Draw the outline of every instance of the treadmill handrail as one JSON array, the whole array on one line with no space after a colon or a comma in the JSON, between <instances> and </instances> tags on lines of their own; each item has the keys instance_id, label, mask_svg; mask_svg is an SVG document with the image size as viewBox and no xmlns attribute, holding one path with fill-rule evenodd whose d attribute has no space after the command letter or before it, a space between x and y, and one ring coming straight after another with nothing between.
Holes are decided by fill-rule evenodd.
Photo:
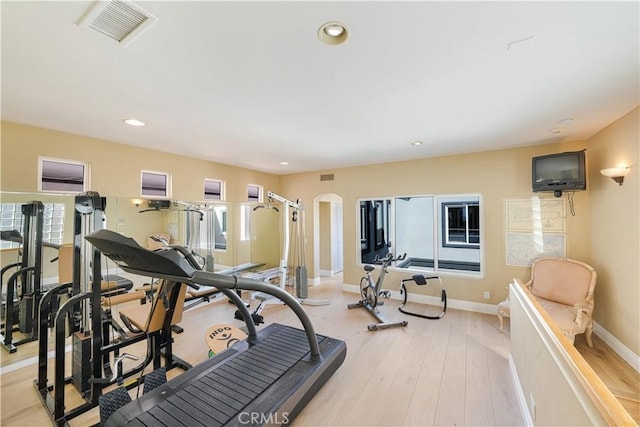
<instances>
[{"instance_id":1,"label":"treadmill handrail","mask_svg":"<svg viewBox=\"0 0 640 427\"><path fill-rule=\"evenodd\" d=\"M311 359L316 360L321 357L318 343L312 322L299 301L283 289L277 286L256 280L241 277L226 275L199 270L194 267L189 256L179 249L167 247L157 251L151 251L142 247L132 239L107 229L100 229L84 237L105 255L113 260L119 267L128 272L144 276L166 279L192 286L200 284L224 289L257 291L266 293L279 299L294 311L304 327L309 342Z\"/></svg>"},{"instance_id":2,"label":"treadmill handrail","mask_svg":"<svg viewBox=\"0 0 640 427\"><path fill-rule=\"evenodd\" d=\"M289 293L277 286L256 280L234 276L222 275L205 271L196 271L193 276L195 282L200 284L226 288L247 290L263 292L276 297L285 303L297 316L301 322L306 332L310 347L311 359L320 358L319 346L313 325L311 320L299 301Z\"/></svg>"}]
</instances>

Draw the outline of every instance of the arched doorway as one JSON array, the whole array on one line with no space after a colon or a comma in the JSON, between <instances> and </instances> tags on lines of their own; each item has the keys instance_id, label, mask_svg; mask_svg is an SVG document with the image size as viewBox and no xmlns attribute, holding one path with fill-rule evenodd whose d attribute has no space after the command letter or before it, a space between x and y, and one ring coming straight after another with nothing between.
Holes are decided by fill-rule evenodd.
<instances>
[{"instance_id":1,"label":"arched doorway","mask_svg":"<svg viewBox=\"0 0 640 427\"><path fill-rule=\"evenodd\" d=\"M341 196L333 193L325 193L317 196L313 201L314 207L313 229L314 237L313 265L314 263L314 281L321 276L332 276L343 271L343 200Z\"/></svg>"}]
</instances>

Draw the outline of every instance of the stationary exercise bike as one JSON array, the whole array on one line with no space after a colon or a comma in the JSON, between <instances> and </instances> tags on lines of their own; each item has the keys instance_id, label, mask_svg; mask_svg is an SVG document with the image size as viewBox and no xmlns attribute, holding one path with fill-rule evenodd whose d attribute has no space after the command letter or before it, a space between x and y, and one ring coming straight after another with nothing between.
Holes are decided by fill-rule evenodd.
<instances>
[{"instance_id":1,"label":"stationary exercise bike","mask_svg":"<svg viewBox=\"0 0 640 427\"><path fill-rule=\"evenodd\" d=\"M376 268L371 265L365 265L364 268L366 275L360 280L360 288L362 299L356 303L348 304L348 309L357 308L366 308L380 323L367 325L368 331L400 326L407 326L408 321L390 322L383 318L376 306L382 305L385 303L379 300L379 297L390 298L390 292L381 289L388 267L392 262L404 260L406 257L406 253L393 259L393 254L390 253L383 258L375 257L374 262L381 262L381 270L375 284L371 274Z\"/></svg>"}]
</instances>

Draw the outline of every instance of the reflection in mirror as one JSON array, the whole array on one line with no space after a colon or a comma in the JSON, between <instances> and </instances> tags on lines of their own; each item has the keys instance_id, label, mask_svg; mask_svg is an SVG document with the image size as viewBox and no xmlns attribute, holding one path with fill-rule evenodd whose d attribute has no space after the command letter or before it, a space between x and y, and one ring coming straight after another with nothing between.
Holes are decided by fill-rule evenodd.
<instances>
[{"instance_id":1,"label":"reflection in mirror","mask_svg":"<svg viewBox=\"0 0 640 427\"><path fill-rule=\"evenodd\" d=\"M1 199L0 206L0 228L5 238L0 240L1 268L17 261L19 255L20 241L23 231L23 222L22 205L32 201L39 201L44 204L43 223L43 241L44 245L42 254L43 284L56 283L58 274L58 266L57 262L58 252L57 246L65 244L72 244L73 237L74 196L54 193L10 193L4 192L0 194ZM16 235L16 239L12 239L8 235ZM2 281L6 281L5 276Z\"/></svg>"},{"instance_id":2,"label":"reflection in mirror","mask_svg":"<svg viewBox=\"0 0 640 427\"><path fill-rule=\"evenodd\" d=\"M437 197L438 225L438 270L458 271L479 273L481 269L480 214L480 195L450 195Z\"/></svg>"},{"instance_id":3,"label":"reflection in mirror","mask_svg":"<svg viewBox=\"0 0 640 427\"><path fill-rule=\"evenodd\" d=\"M383 199L381 200L366 200L360 201L360 226L361 234L360 238L361 254L361 263L370 263L374 262L376 258L381 258L393 251L392 243L391 217L391 199Z\"/></svg>"},{"instance_id":4,"label":"reflection in mirror","mask_svg":"<svg viewBox=\"0 0 640 427\"><path fill-rule=\"evenodd\" d=\"M359 210L361 263L372 263L376 256L383 257L386 253L407 254L407 258L395 267L417 270L466 272L476 274L481 272L481 221L481 204L479 195L452 195L438 196L424 195L426 196L398 197L393 199L361 200Z\"/></svg>"},{"instance_id":5,"label":"reflection in mirror","mask_svg":"<svg viewBox=\"0 0 640 427\"><path fill-rule=\"evenodd\" d=\"M212 271L219 270L223 261L222 256L227 250L227 220L228 210L226 204L221 203L219 204L207 204L195 210L192 209L185 211L186 221L186 229L187 247L200 254L205 260L204 264L207 271ZM228 268L224 263L222 268Z\"/></svg>"},{"instance_id":6,"label":"reflection in mirror","mask_svg":"<svg viewBox=\"0 0 640 427\"><path fill-rule=\"evenodd\" d=\"M253 203L201 202L190 203L170 201L168 209L155 206L166 206L155 198L150 209L149 199L117 197L108 197L105 212L105 227L131 238L144 247L157 248L159 243L150 237L155 235L166 236L170 244L188 245L205 260L205 266L213 264L215 271L236 266L243 263L264 263L264 268L279 266L282 249L281 235L282 221L281 214L273 208L252 210L258 205ZM22 229L20 205L33 200L42 201L51 217L45 219L45 240L60 244L73 244L74 194L34 193L2 193L0 209L0 230ZM45 283L57 281L58 265L47 261L57 257L57 250L46 246L43 253L43 271ZM16 261L18 243L2 240L2 266ZM201 222L199 213L186 214L189 206L203 213ZM13 253L5 251L14 246ZM114 267L109 263L105 263L110 268ZM187 215L191 216L188 225Z\"/></svg>"},{"instance_id":7,"label":"reflection in mirror","mask_svg":"<svg viewBox=\"0 0 640 427\"><path fill-rule=\"evenodd\" d=\"M407 268L418 269L418 268L433 269L435 256L434 221L434 196L422 196L420 197L400 197L395 199L396 219L395 223L397 251L401 254L406 253L408 258L400 265Z\"/></svg>"},{"instance_id":8,"label":"reflection in mirror","mask_svg":"<svg viewBox=\"0 0 640 427\"><path fill-rule=\"evenodd\" d=\"M276 207L252 203L243 203L238 205L239 211L239 226L238 224L240 238L237 242L237 250L238 264L251 263L259 263L264 265L261 268L267 269L279 266L280 258L280 213Z\"/></svg>"}]
</instances>

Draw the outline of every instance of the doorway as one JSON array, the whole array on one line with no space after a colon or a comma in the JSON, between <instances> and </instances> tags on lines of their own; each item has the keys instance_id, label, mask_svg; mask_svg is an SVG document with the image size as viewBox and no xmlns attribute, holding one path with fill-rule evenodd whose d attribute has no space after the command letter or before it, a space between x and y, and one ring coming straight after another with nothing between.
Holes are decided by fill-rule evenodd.
<instances>
[{"instance_id":1,"label":"doorway","mask_svg":"<svg viewBox=\"0 0 640 427\"><path fill-rule=\"evenodd\" d=\"M314 219L313 223L314 239L314 279L324 276L332 276L342 272L343 268L343 212L342 197L333 193L327 193L317 196L314 200Z\"/></svg>"}]
</instances>

